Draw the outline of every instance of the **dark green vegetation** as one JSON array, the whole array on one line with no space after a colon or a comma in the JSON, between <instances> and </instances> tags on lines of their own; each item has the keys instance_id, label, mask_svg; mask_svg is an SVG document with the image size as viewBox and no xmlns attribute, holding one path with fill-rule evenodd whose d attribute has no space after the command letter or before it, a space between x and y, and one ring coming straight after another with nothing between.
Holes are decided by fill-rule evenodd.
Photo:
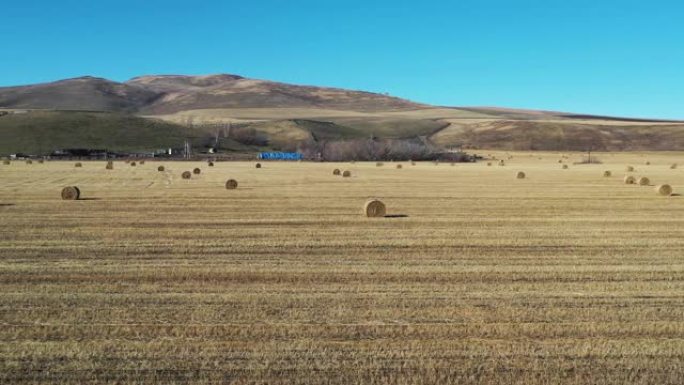
<instances>
[{"instance_id":1,"label":"dark green vegetation","mask_svg":"<svg viewBox=\"0 0 684 385\"><path fill-rule=\"evenodd\" d=\"M118 151L147 151L182 146L183 139L197 135L192 130L177 124L116 113L52 111L31 111L27 113L0 116L0 154L16 153L47 154L57 149L72 148L87 148L106 149Z\"/></svg>"}]
</instances>

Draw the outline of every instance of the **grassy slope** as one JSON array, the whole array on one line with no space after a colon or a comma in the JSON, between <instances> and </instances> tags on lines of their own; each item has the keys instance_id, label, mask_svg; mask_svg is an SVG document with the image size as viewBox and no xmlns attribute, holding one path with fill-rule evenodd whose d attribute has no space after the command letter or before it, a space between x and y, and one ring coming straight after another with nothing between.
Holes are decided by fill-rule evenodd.
<instances>
[{"instance_id":1,"label":"grassy slope","mask_svg":"<svg viewBox=\"0 0 684 385\"><path fill-rule=\"evenodd\" d=\"M0 117L0 154L20 152L32 154L47 153L59 148L94 148L127 151L139 151L182 146L184 138L196 135L193 131L182 126L167 122L147 119L127 115L96 112L32 111L26 114L12 114Z\"/></svg>"},{"instance_id":2,"label":"grassy slope","mask_svg":"<svg viewBox=\"0 0 684 385\"><path fill-rule=\"evenodd\" d=\"M476 164L428 164L376 167L374 163L334 164L267 162L257 171L253 162L217 164L165 162L167 172L156 172L156 161L135 168L116 161L114 171L104 171L104 162L87 162L77 170L71 162L0 165L0 352L0 383L20 385L41 383L84 384L194 383L279 384L593 384L681 384L684 323L684 197L656 197L652 187L626 186L620 181L625 165L632 164L655 183L671 182L679 193L684 189L684 169L669 169L668 164L684 160L684 154L598 154L605 164L561 169L558 154L514 154L505 167ZM405 214L405 218L366 219L359 213L368 196L382 197L390 214ZM63 185L78 185L88 201L64 202L58 196ZM181 171L202 167L202 174L188 181L179 179ZM229 176L240 181L239 189L227 192L222 185ZM351 179L331 176L335 167L353 171ZM517 170L526 171L528 179L515 180ZM603 170L613 170L614 178L602 178ZM567 162L580 160L576 153Z\"/></svg>"}]
</instances>

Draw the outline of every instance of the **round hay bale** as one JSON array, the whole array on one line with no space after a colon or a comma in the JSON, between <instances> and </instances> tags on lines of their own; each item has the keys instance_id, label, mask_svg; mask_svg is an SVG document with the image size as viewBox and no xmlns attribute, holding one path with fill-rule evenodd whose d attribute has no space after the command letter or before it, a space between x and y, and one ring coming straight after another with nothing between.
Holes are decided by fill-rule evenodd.
<instances>
[{"instance_id":1,"label":"round hay bale","mask_svg":"<svg viewBox=\"0 0 684 385\"><path fill-rule=\"evenodd\" d=\"M678 165L675 163L671 165L670 168L671 169L677 169Z\"/></svg>"},{"instance_id":2,"label":"round hay bale","mask_svg":"<svg viewBox=\"0 0 684 385\"><path fill-rule=\"evenodd\" d=\"M625 176L623 180L625 184L634 184L636 183L636 179L632 176Z\"/></svg>"},{"instance_id":3,"label":"round hay bale","mask_svg":"<svg viewBox=\"0 0 684 385\"><path fill-rule=\"evenodd\" d=\"M182 176L182 179L191 179L192 173L190 171L187 171L183 172L181 176Z\"/></svg>"},{"instance_id":4,"label":"round hay bale","mask_svg":"<svg viewBox=\"0 0 684 385\"><path fill-rule=\"evenodd\" d=\"M193 174L197 175L201 174L201 169L199 168L194 168L193 170Z\"/></svg>"},{"instance_id":5,"label":"round hay bale","mask_svg":"<svg viewBox=\"0 0 684 385\"><path fill-rule=\"evenodd\" d=\"M145 163L144 159L143 161L142 159L139 163L140 165L144 165Z\"/></svg>"},{"instance_id":6,"label":"round hay bale","mask_svg":"<svg viewBox=\"0 0 684 385\"><path fill-rule=\"evenodd\" d=\"M659 195L664 196L668 196L672 195L673 191L672 187L671 186L667 184L662 184L664 185L660 185L656 186L655 190Z\"/></svg>"},{"instance_id":7,"label":"round hay bale","mask_svg":"<svg viewBox=\"0 0 684 385\"><path fill-rule=\"evenodd\" d=\"M416 165L416 162L415 161L411 161L411 165L414 166Z\"/></svg>"},{"instance_id":8,"label":"round hay bale","mask_svg":"<svg viewBox=\"0 0 684 385\"><path fill-rule=\"evenodd\" d=\"M67 186L69 187L64 187L61 192L61 198L64 200L78 200L80 197L80 190L78 187L74 186Z\"/></svg>"},{"instance_id":9,"label":"round hay bale","mask_svg":"<svg viewBox=\"0 0 684 385\"><path fill-rule=\"evenodd\" d=\"M526 175L524 172L520 171L519 171L516 176L517 179L525 179Z\"/></svg>"},{"instance_id":10,"label":"round hay bale","mask_svg":"<svg viewBox=\"0 0 684 385\"><path fill-rule=\"evenodd\" d=\"M260 169L262 167L261 163L256 163L256 166L254 166L258 169Z\"/></svg>"},{"instance_id":11,"label":"round hay bale","mask_svg":"<svg viewBox=\"0 0 684 385\"><path fill-rule=\"evenodd\" d=\"M563 162L562 158L561 160L560 158L558 161L559 164L562 164Z\"/></svg>"},{"instance_id":12,"label":"round hay bale","mask_svg":"<svg viewBox=\"0 0 684 385\"><path fill-rule=\"evenodd\" d=\"M402 169L403 168L402 164L397 164L396 167L398 169Z\"/></svg>"},{"instance_id":13,"label":"round hay bale","mask_svg":"<svg viewBox=\"0 0 684 385\"><path fill-rule=\"evenodd\" d=\"M226 181L225 188L230 190L235 189L238 187L238 183L236 180L232 179L229 179Z\"/></svg>"},{"instance_id":14,"label":"round hay bale","mask_svg":"<svg viewBox=\"0 0 684 385\"><path fill-rule=\"evenodd\" d=\"M11 163L11 161L6 159L4 160L3 161L3 165L10 165Z\"/></svg>"},{"instance_id":15,"label":"round hay bale","mask_svg":"<svg viewBox=\"0 0 684 385\"><path fill-rule=\"evenodd\" d=\"M341 170L339 169L334 169L333 171L333 175L336 175L337 176L341 175Z\"/></svg>"},{"instance_id":16,"label":"round hay bale","mask_svg":"<svg viewBox=\"0 0 684 385\"><path fill-rule=\"evenodd\" d=\"M161 165L160 166L159 165L157 169L160 173L161 172L165 171L165 167Z\"/></svg>"},{"instance_id":17,"label":"round hay bale","mask_svg":"<svg viewBox=\"0 0 684 385\"><path fill-rule=\"evenodd\" d=\"M370 199L365 202L364 208L364 212L366 216L370 218L377 217L384 217L386 214L386 208L385 204L381 201L377 199Z\"/></svg>"},{"instance_id":18,"label":"round hay bale","mask_svg":"<svg viewBox=\"0 0 684 385\"><path fill-rule=\"evenodd\" d=\"M563 164L562 167L562 169L568 169L569 168L567 164Z\"/></svg>"},{"instance_id":19,"label":"round hay bale","mask_svg":"<svg viewBox=\"0 0 684 385\"><path fill-rule=\"evenodd\" d=\"M381 162L376 162L376 167L381 167L385 164Z\"/></svg>"},{"instance_id":20,"label":"round hay bale","mask_svg":"<svg viewBox=\"0 0 684 385\"><path fill-rule=\"evenodd\" d=\"M606 177L610 177L612 176L612 172L607 170L605 172L604 170L603 176Z\"/></svg>"},{"instance_id":21,"label":"round hay bale","mask_svg":"<svg viewBox=\"0 0 684 385\"><path fill-rule=\"evenodd\" d=\"M487 162L487 166L492 166L492 162Z\"/></svg>"},{"instance_id":22,"label":"round hay bale","mask_svg":"<svg viewBox=\"0 0 684 385\"><path fill-rule=\"evenodd\" d=\"M637 184L641 186L646 186L650 185L650 179L646 177L641 177L637 180Z\"/></svg>"},{"instance_id":23,"label":"round hay bale","mask_svg":"<svg viewBox=\"0 0 684 385\"><path fill-rule=\"evenodd\" d=\"M645 164L646 165L650 165L651 164L650 161L646 161Z\"/></svg>"},{"instance_id":24,"label":"round hay bale","mask_svg":"<svg viewBox=\"0 0 684 385\"><path fill-rule=\"evenodd\" d=\"M633 166L627 166L626 169L627 172L634 172L635 170Z\"/></svg>"},{"instance_id":25,"label":"round hay bale","mask_svg":"<svg viewBox=\"0 0 684 385\"><path fill-rule=\"evenodd\" d=\"M208 166L211 167L215 166L214 165L214 163L210 161L209 163L208 161Z\"/></svg>"},{"instance_id":26,"label":"round hay bale","mask_svg":"<svg viewBox=\"0 0 684 385\"><path fill-rule=\"evenodd\" d=\"M32 160L28 159L30 160L26 160L26 164L29 165L31 165L33 163Z\"/></svg>"},{"instance_id":27,"label":"round hay bale","mask_svg":"<svg viewBox=\"0 0 684 385\"><path fill-rule=\"evenodd\" d=\"M502 158L499 162L499 166L505 166L505 162Z\"/></svg>"},{"instance_id":28,"label":"round hay bale","mask_svg":"<svg viewBox=\"0 0 684 385\"><path fill-rule=\"evenodd\" d=\"M43 159L39 159L38 162L39 164L43 164L44 162L44 160Z\"/></svg>"},{"instance_id":29,"label":"round hay bale","mask_svg":"<svg viewBox=\"0 0 684 385\"><path fill-rule=\"evenodd\" d=\"M345 170L342 174L342 176L346 178L347 177L351 177L351 172L347 170Z\"/></svg>"},{"instance_id":30,"label":"round hay bale","mask_svg":"<svg viewBox=\"0 0 684 385\"><path fill-rule=\"evenodd\" d=\"M106 165L105 169L109 170L113 170L114 166L112 161L108 161Z\"/></svg>"},{"instance_id":31,"label":"round hay bale","mask_svg":"<svg viewBox=\"0 0 684 385\"><path fill-rule=\"evenodd\" d=\"M82 167L82 163L80 162L76 162L74 166L78 168Z\"/></svg>"},{"instance_id":32,"label":"round hay bale","mask_svg":"<svg viewBox=\"0 0 684 385\"><path fill-rule=\"evenodd\" d=\"M137 162L133 161L129 164L133 167L137 166L136 165L136 163Z\"/></svg>"}]
</instances>

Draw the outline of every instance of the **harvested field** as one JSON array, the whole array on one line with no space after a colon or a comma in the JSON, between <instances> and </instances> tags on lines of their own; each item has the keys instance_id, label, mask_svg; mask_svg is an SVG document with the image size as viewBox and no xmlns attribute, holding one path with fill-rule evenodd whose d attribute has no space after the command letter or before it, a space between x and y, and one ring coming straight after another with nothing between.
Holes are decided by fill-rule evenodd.
<instances>
[{"instance_id":1,"label":"harvested field","mask_svg":"<svg viewBox=\"0 0 684 385\"><path fill-rule=\"evenodd\" d=\"M105 173L106 162L83 162L84 167L74 171L74 162L51 161L38 168L17 162L0 171L0 384L138 384L142 383L195 384L428 384L681 384L684 367L684 197L658 195L653 189L624 185L622 178L604 178L603 171L651 161L647 174L654 181L671 185L675 193L684 191L684 170L669 168L684 158L680 153L598 154L603 165L578 165L560 172L556 153L513 153L505 168L469 163L442 168L423 161L401 171L364 162L346 163L270 162L258 171L253 162L218 162L198 179L183 181L180 174L207 162L165 162L166 172L158 172L154 161L150 167L121 167ZM379 197L387 206L389 217L367 219L361 209L370 197ZM87 192L87 200L63 201L58 194L63 186L78 186ZM353 178L330 178L333 168L352 171ZM226 194L226 177L240 181L240 187ZM520 184L513 177L520 168L533 177ZM569 165L583 154L569 154ZM501 159L509 153L492 153Z\"/></svg>"}]
</instances>

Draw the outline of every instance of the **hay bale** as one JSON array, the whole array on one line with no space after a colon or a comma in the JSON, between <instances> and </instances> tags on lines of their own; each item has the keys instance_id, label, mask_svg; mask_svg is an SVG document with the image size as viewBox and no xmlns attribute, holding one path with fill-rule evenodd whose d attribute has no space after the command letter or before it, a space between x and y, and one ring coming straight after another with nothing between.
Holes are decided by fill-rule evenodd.
<instances>
[{"instance_id":1,"label":"hay bale","mask_svg":"<svg viewBox=\"0 0 684 385\"><path fill-rule=\"evenodd\" d=\"M39 159L38 162L39 164L43 164L44 162L44 160L43 159Z\"/></svg>"},{"instance_id":2,"label":"hay bale","mask_svg":"<svg viewBox=\"0 0 684 385\"><path fill-rule=\"evenodd\" d=\"M671 165L670 168L671 169L677 169L678 165L675 163Z\"/></svg>"},{"instance_id":3,"label":"hay bale","mask_svg":"<svg viewBox=\"0 0 684 385\"><path fill-rule=\"evenodd\" d=\"M159 165L157 169L159 172L163 172L165 171L165 167L161 165L160 166Z\"/></svg>"},{"instance_id":4,"label":"hay bale","mask_svg":"<svg viewBox=\"0 0 684 385\"><path fill-rule=\"evenodd\" d=\"M524 172L520 171L519 171L516 176L517 179L525 179L526 175Z\"/></svg>"},{"instance_id":5,"label":"hay bale","mask_svg":"<svg viewBox=\"0 0 684 385\"><path fill-rule=\"evenodd\" d=\"M80 197L80 190L78 187L74 186L67 186L69 187L64 187L61 192L61 198L64 200L78 200Z\"/></svg>"},{"instance_id":6,"label":"hay bale","mask_svg":"<svg viewBox=\"0 0 684 385\"><path fill-rule=\"evenodd\" d=\"M499 162L499 166L505 166L505 162L502 158Z\"/></svg>"},{"instance_id":7,"label":"hay bale","mask_svg":"<svg viewBox=\"0 0 684 385\"><path fill-rule=\"evenodd\" d=\"M10 165L11 163L11 161L6 159L3 160L3 165Z\"/></svg>"},{"instance_id":8,"label":"hay bale","mask_svg":"<svg viewBox=\"0 0 684 385\"><path fill-rule=\"evenodd\" d=\"M26 164L29 165L31 165L33 163L32 160L28 159L27 161L26 159Z\"/></svg>"},{"instance_id":9,"label":"hay bale","mask_svg":"<svg viewBox=\"0 0 684 385\"><path fill-rule=\"evenodd\" d=\"M225 188L230 190L235 189L238 187L238 183L236 180L232 179L229 179L226 181Z\"/></svg>"},{"instance_id":10,"label":"hay bale","mask_svg":"<svg viewBox=\"0 0 684 385\"><path fill-rule=\"evenodd\" d=\"M396 167L397 169L401 169L404 167L400 164L397 164Z\"/></svg>"},{"instance_id":11,"label":"hay bale","mask_svg":"<svg viewBox=\"0 0 684 385\"><path fill-rule=\"evenodd\" d=\"M105 168L107 170L113 170L114 166L112 161L108 161Z\"/></svg>"},{"instance_id":12,"label":"hay bale","mask_svg":"<svg viewBox=\"0 0 684 385\"><path fill-rule=\"evenodd\" d=\"M567 164L563 164L562 167L562 169L568 169L569 168Z\"/></svg>"},{"instance_id":13,"label":"hay bale","mask_svg":"<svg viewBox=\"0 0 684 385\"><path fill-rule=\"evenodd\" d=\"M347 170L345 170L342 174L343 177L351 177L351 172Z\"/></svg>"},{"instance_id":14,"label":"hay bale","mask_svg":"<svg viewBox=\"0 0 684 385\"><path fill-rule=\"evenodd\" d=\"M208 161L208 166L211 167L215 166L214 165L214 163L210 161L209 163Z\"/></svg>"},{"instance_id":15,"label":"hay bale","mask_svg":"<svg viewBox=\"0 0 684 385\"><path fill-rule=\"evenodd\" d=\"M82 163L80 162L76 162L74 166L78 168L82 167Z\"/></svg>"},{"instance_id":16,"label":"hay bale","mask_svg":"<svg viewBox=\"0 0 684 385\"><path fill-rule=\"evenodd\" d=\"M605 172L604 170L603 176L606 177L610 177L612 176L612 172L607 170Z\"/></svg>"},{"instance_id":17,"label":"hay bale","mask_svg":"<svg viewBox=\"0 0 684 385\"><path fill-rule=\"evenodd\" d=\"M487 166L492 166L492 162L487 162Z\"/></svg>"},{"instance_id":18,"label":"hay bale","mask_svg":"<svg viewBox=\"0 0 684 385\"><path fill-rule=\"evenodd\" d=\"M645 165L650 165L651 164L648 160L647 162L646 160Z\"/></svg>"},{"instance_id":19,"label":"hay bale","mask_svg":"<svg viewBox=\"0 0 684 385\"><path fill-rule=\"evenodd\" d=\"M632 176L625 176L623 180L625 184L634 184L636 183L636 179Z\"/></svg>"},{"instance_id":20,"label":"hay bale","mask_svg":"<svg viewBox=\"0 0 684 385\"><path fill-rule=\"evenodd\" d=\"M197 175L201 174L201 169L199 168L194 168L193 170L193 174Z\"/></svg>"},{"instance_id":21,"label":"hay bale","mask_svg":"<svg viewBox=\"0 0 684 385\"><path fill-rule=\"evenodd\" d=\"M415 161L411 161L411 165L414 166L416 165L416 162Z\"/></svg>"},{"instance_id":22,"label":"hay bale","mask_svg":"<svg viewBox=\"0 0 684 385\"><path fill-rule=\"evenodd\" d=\"M192 173L190 171L187 171L183 172L181 176L182 176L182 179L191 179Z\"/></svg>"},{"instance_id":23,"label":"hay bale","mask_svg":"<svg viewBox=\"0 0 684 385\"><path fill-rule=\"evenodd\" d=\"M562 158L561 160L560 158L558 161L559 164L562 164L563 162Z\"/></svg>"},{"instance_id":24,"label":"hay bale","mask_svg":"<svg viewBox=\"0 0 684 385\"><path fill-rule=\"evenodd\" d=\"M139 163L140 165L144 165L145 163L144 159L143 161L142 159Z\"/></svg>"},{"instance_id":25,"label":"hay bale","mask_svg":"<svg viewBox=\"0 0 684 385\"><path fill-rule=\"evenodd\" d=\"M261 163L256 163L256 166L254 166L258 169L260 169L262 167Z\"/></svg>"},{"instance_id":26,"label":"hay bale","mask_svg":"<svg viewBox=\"0 0 684 385\"><path fill-rule=\"evenodd\" d=\"M381 167L385 164L383 162L376 162L376 167Z\"/></svg>"},{"instance_id":27,"label":"hay bale","mask_svg":"<svg viewBox=\"0 0 684 385\"><path fill-rule=\"evenodd\" d=\"M333 170L333 175L339 176L340 174L341 176L341 170L336 168L336 169Z\"/></svg>"},{"instance_id":28,"label":"hay bale","mask_svg":"<svg viewBox=\"0 0 684 385\"><path fill-rule=\"evenodd\" d=\"M627 166L626 169L627 172L634 172L635 170L633 166Z\"/></svg>"},{"instance_id":29,"label":"hay bale","mask_svg":"<svg viewBox=\"0 0 684 385\"><path fill-rule=\"evenodd\" d=\"M136 165L136 163L137 162L133 161L129 164L133 167L137 166Z\"/></svg>"},{"instance_id":30,"label":"hay bale","mask_svg":"<svg viewBox=\"0 0 684 385\"><path fill-rule=\"evenodd\" d=\"M386 214L386 207L384 203L378 199L373 198L366 201L364 208L364 212L366 216L370 218L375 217L384 217Z\"/></svg>"},{"instance_id":31,"label":"hay bale","mask_svg":"<svg viewBox=\"0 0 684 385\"><path fill-rule=\"evenodd\" d=\"M672 187L671 186L667 184L662 184L664 185L660 185L656 186L655 190L659 195L664 196L668 196L672 195L673 191Z\"/></svg>"},{"instance_id":32,"label":"hay bale","mask_svg":"<svg viewBox=\"0 0 684 385\"><path fill-rule=\"evenodd\" d=\"M641 177L637 180L637 184L641 186L646 186L650 185L650 179L646 177Z\"/></svg>"}]
</instances>

